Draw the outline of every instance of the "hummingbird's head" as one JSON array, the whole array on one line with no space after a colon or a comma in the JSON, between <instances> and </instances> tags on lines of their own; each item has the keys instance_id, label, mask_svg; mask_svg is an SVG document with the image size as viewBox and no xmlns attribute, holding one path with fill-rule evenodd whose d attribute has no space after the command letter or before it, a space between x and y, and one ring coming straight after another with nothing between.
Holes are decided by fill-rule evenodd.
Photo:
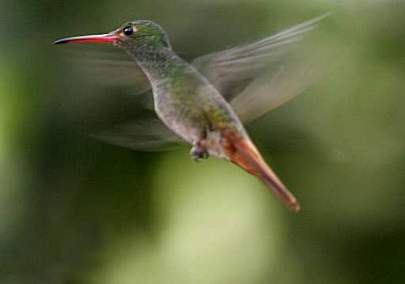
<instances>
[{"instance_id":1,"label":"hummingbird's head","mask_svg":"<svg viewBox=\"0 0 405 284\"><path fill-rule=\"evenodd\" d=\"M72 42L81 43L88 42L99 43L108 42L125 49L129 49L146 47L148 48L155 47L157 48L162 47L166 47L170 48L168 37L164 30L157 24L148 20L138 20L130 22L124 24L117 29L107 34L89 35L65 38L55 41L54 44L59 44Z\"/></svg>"},{"instance_id":2,"label":"hummingbird's head","mask_svg":"<svg viewBox=\"0 0 405 284\"><path fill-rule=\"evenodd\" d=\"M170 45L168 37L164 30L157 24L151 21L147 20L139 20L124 24L119 28L115 31L120 35L118 39L115 43L118 46L125 48L136 46L161 47L170 47Z\"/></svg>"}]
</instances>

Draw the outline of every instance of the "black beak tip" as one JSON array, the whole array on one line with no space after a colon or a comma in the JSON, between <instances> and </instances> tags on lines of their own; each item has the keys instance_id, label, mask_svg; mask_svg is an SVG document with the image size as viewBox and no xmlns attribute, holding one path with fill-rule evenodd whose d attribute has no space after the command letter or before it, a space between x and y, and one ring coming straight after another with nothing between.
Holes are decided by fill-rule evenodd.
<instances>
[{"instance_id":1,"label":"black beak tip","mask_svg":"<svg viewBox=\"0 0 405 284\"><path fill-rule=\"evenodd\" d=\"M67 40L63 39L59 39L61 40L57 40L52 43L53 45L54 43L54 45L67 43Z\"/></svg>"}]
</instances>

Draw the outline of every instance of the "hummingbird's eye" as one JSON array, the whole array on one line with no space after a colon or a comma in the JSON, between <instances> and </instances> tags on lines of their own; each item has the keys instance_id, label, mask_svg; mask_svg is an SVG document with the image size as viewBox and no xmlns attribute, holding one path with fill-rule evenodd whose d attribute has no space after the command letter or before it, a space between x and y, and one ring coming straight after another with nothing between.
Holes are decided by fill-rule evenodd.
<instances>
[{"instance_id":1,"label":"hummingbird's eye","mask_svg":"<svg viewBox=\"0 0 405 284\"><path fill-rule=\"evenodd\" d=\"M132 26L127 26L123 28L123 32L126 36L130 36L132 35L134 31Z\"/></svg>"}]
</instances>

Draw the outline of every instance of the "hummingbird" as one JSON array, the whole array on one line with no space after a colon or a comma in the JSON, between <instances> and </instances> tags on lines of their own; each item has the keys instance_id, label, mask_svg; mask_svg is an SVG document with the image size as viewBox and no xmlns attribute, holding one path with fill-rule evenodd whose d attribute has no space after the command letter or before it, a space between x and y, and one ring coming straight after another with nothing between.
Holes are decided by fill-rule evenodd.
<instances>
[{"instance_id":1,"label":"hummingbird","mask_svg":"<svg viewBox=\"0 0 405 284\"><path fill-rule=\"evenodd\" d=\"M202 56L196 59L190 64L177 54L172 47L167 34L161 26L151 20L137 20L125 23L110 33L70 37L57 40L53 44L80 43L109 43L124 50L142 71L147 78L153 94L154 109L159 119L177 136L191 145L190 155L195 160L205 159L212 156L232 162L261 180L287 207L296 212L300 210L300 206L297 200L266 162L253 142L234 108L225 98L223 94L239 91L232 87L239 82L247 82L247 87L240 92L250 92L249 86L254 84L256 78L272 61L268 59L278 58L278 53L282 52L283 47L300 40L305 32L313 29L316 25L326 15L323 15L253 43ZM278 100L272 108L280 105L296 94L289 94L283 95L277 94ZM249 101L239 100L241 104L249 104ZM273 77L277 80L277 73Z\"/></svg>"}]
</instances>

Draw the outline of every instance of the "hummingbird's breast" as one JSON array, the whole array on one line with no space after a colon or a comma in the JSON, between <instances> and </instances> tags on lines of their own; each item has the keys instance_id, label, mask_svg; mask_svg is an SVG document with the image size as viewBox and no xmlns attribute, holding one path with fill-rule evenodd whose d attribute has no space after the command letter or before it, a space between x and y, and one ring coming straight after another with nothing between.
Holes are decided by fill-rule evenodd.
<instances>
[{"instance_id":1,"label":"hummingbird's breast","mask_svg":"<svg viewBox=\"0 0 405 284\"><path fill-rule=\"evenodd\" d=\"M192 143L197 140L203 135L204 130L209 125L209 121L208 121L197 94L198 87L198 83L193 76L184 70L178 70L178 72L174 72L164 79L152 84L154 99L155 110L157 114L164 123L178 135L190 143Z\"/></svg>"}]
</instances>

